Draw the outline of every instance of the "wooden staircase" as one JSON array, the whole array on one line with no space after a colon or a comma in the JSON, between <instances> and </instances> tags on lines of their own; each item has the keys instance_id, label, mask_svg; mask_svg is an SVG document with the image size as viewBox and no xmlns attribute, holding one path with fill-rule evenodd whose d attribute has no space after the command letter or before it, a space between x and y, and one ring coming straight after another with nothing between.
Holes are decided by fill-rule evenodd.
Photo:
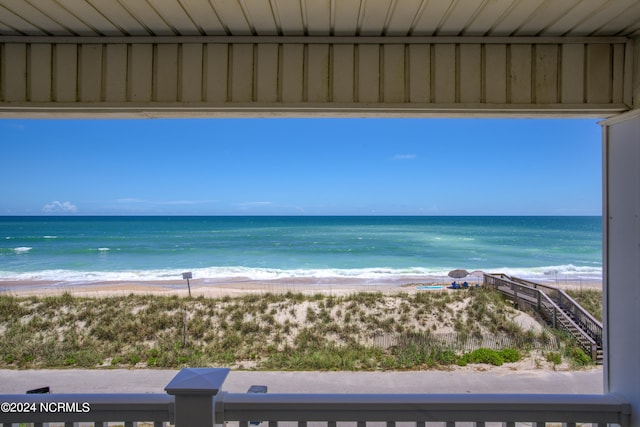
<instances>
[{"instance_id":1,"label":"wooden staircase","mask_svg":"<svg viewBox=\"0 0 640 427\"><path fill-rule=\"evenodd\" d=\"M565 315L566 316L559 316L558 320L562 325L561 329L566 330L575 338L583 349L590 349L592 342L586 337L590 337L595 340L597 338L592 336L587 329L580 328L575 317L572 312L561 306L559 306ZM594 362L600 366L603 362L603 350L601 340L600 342L596 341L595 354ZM566 319L572 320L570 322Z\"/></svg>"},{"instance_id":2,"label":"wooden staircase","mask_svg":"<svg viewBox=\"0 0 640 427\"><path fill-rule=\"evenodd\" d=\"M575 338L582 349L598 364L603 364L602 331L602 324L562 290L556 287L536 283L502 274L485 274L484 284L492 287L514 300L518 308L529 308L536 312L540 318L553 328L561 330Z\"/></svg>"}]
</instances>

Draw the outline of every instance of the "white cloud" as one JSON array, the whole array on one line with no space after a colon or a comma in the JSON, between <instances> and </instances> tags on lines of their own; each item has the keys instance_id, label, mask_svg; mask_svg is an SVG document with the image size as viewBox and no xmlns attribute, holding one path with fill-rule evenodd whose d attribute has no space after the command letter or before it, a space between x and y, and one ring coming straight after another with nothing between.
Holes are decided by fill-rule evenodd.
<instances>
[{"instance_id":1,"label":"white cloud","mask_svg":"<svg viewBox=\"0 0 640 427\"><path fill-rule=\"evenodd\" d=\"M412 160L416 158L418 156L415 154L397 154L392 158L395 160Z\"/></svg>"},{"instance_id":2,"label":"white cloud","mask_svg":"<svg viewBox=\"0 0 640 427\"><path fill-rule=\"evenodd\" d=\"M158 204L173 205L196 205L216 202L216 200L170 200L168 201L158 202Z\"/></svg>"},{"instance_id":3,"label":"white cloud","mask_svg":"<svg viewBox=\"0 0 640 427\"><path fill-rule=\"evenodd\" d=\"M43 212L52 213L74 213L78 211L77 206L68 201L63 202L57 201L52 201L52 202L44 205L42 209Z\"/></svg>"}]
</instances>

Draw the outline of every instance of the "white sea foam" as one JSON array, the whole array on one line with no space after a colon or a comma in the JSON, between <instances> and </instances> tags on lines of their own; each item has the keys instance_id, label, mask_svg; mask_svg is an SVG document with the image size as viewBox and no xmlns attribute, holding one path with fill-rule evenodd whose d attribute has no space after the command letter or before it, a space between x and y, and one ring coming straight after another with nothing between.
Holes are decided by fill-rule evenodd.
<instances>
[{"instance_id":1,"label":"white sea foam","mask_svg":"<svg viewBox=\"0 0 640 427\"><path fill-rule=\"evenodd\" d=\"M184 271L188 270L192 271L194 279L208 279L216 282L257 281L308 279L312 281L316 279L325 283L333 279L340 281L350 280L370 282L381 281L414 281L420 278L450 280L447 275L451 269L430 269L418 267L401 269L387 268L339 269L281 269L238 267L231 266L188 269L131 270L127 271L94 271L86 272L67 270L49 270L19 273L0 270L0 280L38 280L72 282L126 281L145 281L180 280ZM536 281L550 282L555 281L599 281L602 277L602 269L598 267L581 267L570 265L530 268L499 268L479 269L487 273L502 273Z\"/></svg>"},{"instance_id":2,"label":"white sea foam","mask_svg":"<svg viewBox=\"0 0 640 427\"><path fill-rule=\"evenodd\" d=\"M494 269L493 271L527 279L542 281L582 280L591 280L598 281L602 279L602 267L578 266L570 265L565 265L549 266L533 268L508 268Z\"/></svg>"},{"instance_id":3,"label":"white sea foam","mask_svg":"<svg viewBox=\"0 0 640 427\"><path fill-rule=\"evenodd\" d=\"M101 247L97 249L99 250L98 251L104 252L109 251L110 251L110 248L106 247Z\"/></svg>"},{"instance_id":4,"label":"white sea foam","mask_svg":"<svg viewBox=\"0 0 640 427\"><path fill-rule=\"evenodd\" d=\"M15 249L14 247L14 252L18 254L26 253L32 250L34 248L30 247L16 247Z\"/></svg>"},{"instance_id":5,"label":"white sea foam","mask_svg":"<svg viewBox=\"0 0 640 427\"><path fill-rule=\"evenodd\" d=\"M46 235L42 237L45 239L57 239L58 237L59 236Z\"/></svg>"}]
</instances>

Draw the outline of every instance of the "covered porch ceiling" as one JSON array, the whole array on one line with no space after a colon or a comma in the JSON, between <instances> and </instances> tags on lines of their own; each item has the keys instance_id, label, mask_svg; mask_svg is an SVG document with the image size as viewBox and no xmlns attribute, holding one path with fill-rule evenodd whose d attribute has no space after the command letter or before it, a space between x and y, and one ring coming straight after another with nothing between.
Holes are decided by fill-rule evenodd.
<instances>
[{"instance_id":1,"label":"covered porch ceiling","mask_svg":"<svg viewBox=\"0 0 640 427\"><path fill-rule=\"evenodd\" d=\"M564 0L560 1L538 0L20 0L0 0L0 36L70 37L229 36L450 36L515 37L527 36L542 37L633 37L640 34L640 3L636 0Z\"/></svg>"}]
</instances>

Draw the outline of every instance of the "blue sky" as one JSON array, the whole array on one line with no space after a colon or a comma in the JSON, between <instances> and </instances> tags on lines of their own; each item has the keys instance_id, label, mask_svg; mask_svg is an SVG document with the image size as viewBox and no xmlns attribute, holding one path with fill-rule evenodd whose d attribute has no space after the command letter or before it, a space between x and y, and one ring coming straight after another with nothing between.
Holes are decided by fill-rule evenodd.
<instances>
[{"instance_id":1,"label":"blue sky","mask_svg":"<svg viewBox=\"0 0 640 427\"><path fill-rule=\"evenodd\" d=\"M601 215L601 133L596 119L333 119L213 119L75 120L0 119L0 154L3 182L0 188L0 215L326 215Z\"/></svg>"}]
</instances>

